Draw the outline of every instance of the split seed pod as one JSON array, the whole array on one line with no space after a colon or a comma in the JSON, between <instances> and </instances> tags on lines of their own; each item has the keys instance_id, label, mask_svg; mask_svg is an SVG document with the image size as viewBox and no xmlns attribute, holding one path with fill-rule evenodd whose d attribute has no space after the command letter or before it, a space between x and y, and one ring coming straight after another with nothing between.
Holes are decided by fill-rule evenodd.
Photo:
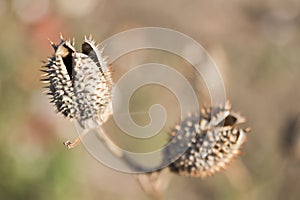
<instances>
[{"instance_id":1,"label":"split seed pod","mask_svg":"<svg viewBox=\"0 0 300 200\"><path fill-rule=\"evenodd\" d=\"M85 37L82 46L82 52L77 52L74 47L74 40L72 43L61 36L59 44L50 43L54 49L54 53L48 60L41 71L45 72L42 81L46 83L47 93L55 107L56 111L62 114L70 120L76 119L82 127L86 128L91 126L100 125L105 122L111 113L111 98L112 82L111 73L106 61L102 56L102 52L90 35L89 39Z\"/></svg>"},{"instance_id":2,"label":"split seed pod","mask_svg":"<svg viewBox=\"0 0 300 200\"><path fill-rule=\"evenodd\" d=\"M165 156L169 159L175 160L167 167L171 170L170 171L181 175L204 178L213 174L226 166L235 156L239 154L242 144L245 142L247 133L250 129L243 129L238 127L241 123L246 122L244 118L238 114L231 111L231 105L227 102L226 105L213 108L205 108L201 110L201 112L192 114L185 118L176 128L172 130L170 141L171 145L165 150Z\"/></svg>"}]
</instances>

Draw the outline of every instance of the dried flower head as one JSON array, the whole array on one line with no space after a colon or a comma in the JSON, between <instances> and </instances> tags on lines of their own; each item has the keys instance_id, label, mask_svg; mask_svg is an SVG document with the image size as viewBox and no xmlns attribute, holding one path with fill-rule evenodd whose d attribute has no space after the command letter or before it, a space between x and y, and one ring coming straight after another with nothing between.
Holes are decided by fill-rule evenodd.
<instances>
[{"instance_id":1,"label":"dried flower head","mask_svg":"<svg viewBox=\"0 0 300 200\"><path fill-rule=\"evenodd\" d=\"M43 67L42 71L45 72L42 79L47 85L47 89L46 93L50 96L51 102L55 106L57 111L66 117L71 120L75 119L85 128L89 126L90 120L87 119L92 119L92 122L99 125L106 121L111 112L111 97L112 81L110 69L107 65L106 59L102 57L102 52L91 36L89 38L85 38L82 45L82 52L77 52L74 47L74 39L72 43L61 36L59 45L50 42L54 50L54 54L51 56Z\"/></svg>"},{"instance_id":2,"label":"dried flower head","mask_svg":"<svg viewBox=\"0 0 300 200\"><path fill-rule=\"evenodd\" d=\"M168 148L166 148L165 155L167 155L167 159L177 158L168 167L172 172L187 176L198 177L205 177L213 174L226 166L240 151L241 146L245 142L247 133L250 129L243 129L238 127L241 123L245 122L245 119L237 113L232 112L230 103L226 103L226 105L212 108L204 108L198 113L191 114L182 121L171 133L170 144Z\"/></svg>"}]
</instances>

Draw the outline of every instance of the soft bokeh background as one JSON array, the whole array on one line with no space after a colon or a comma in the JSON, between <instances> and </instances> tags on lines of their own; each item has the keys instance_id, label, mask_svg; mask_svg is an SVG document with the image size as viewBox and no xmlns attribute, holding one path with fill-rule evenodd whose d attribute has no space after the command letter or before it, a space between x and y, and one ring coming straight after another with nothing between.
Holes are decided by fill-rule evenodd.
<instances>
[{"instance_id":1,"label":"soft bokeh background","mask_svg":"<svg viewBox=\"0 0 300 200\"><path fill-rule=\"evenodd\" d=\"M57 200L70 199L150 199L144 193L131 175L118 172L103 166L92 158L82 146L69 151L62 145L62 141L77 136L72 124L55 114L45 95L41 94L42 86L39 82L41 61L52 53L47 38L58 41L59 33L81 40L83 36L92 33L99 42L114 34L134 27L153 26L171 28L191 36L205 47L222 71L227 93L232 102L234 109L242 112L248 119L248 124L252 127L252 131L244 148L242 157L234 161L227 170L205 180L173 176L166 192L167 199L231 199L300 199L300 94L299 90L300 82L300 4L299 0L273 1L244 0L240 1L190 1L176 0L160 1L156 0L148 1L129 0L125 1L107 0L0 0L0 133L0 199L10 200L29 199Z\"/></svg>"}]
</instances>

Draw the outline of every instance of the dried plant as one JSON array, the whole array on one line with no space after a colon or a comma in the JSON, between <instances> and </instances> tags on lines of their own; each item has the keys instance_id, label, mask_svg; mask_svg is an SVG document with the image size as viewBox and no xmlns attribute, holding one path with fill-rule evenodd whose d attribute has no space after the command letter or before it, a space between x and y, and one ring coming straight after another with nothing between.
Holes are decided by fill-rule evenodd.
<instances>
[{"instance_id":1,"label":"dried plant","mask_svg":"<svg viewBox=\"0 0 300 200\"><path fill-rule=\"evenodd\" d=\"M61 36L59 45L50 41L51 44L55 52L48 60L41 71L46 72L43 76L42 81L47 84L47 89L46 93L55 107L57 112L60 113L70 120L76 119L84 129L89 129L97 127L107 120L112 111L111 106L111 96L112 82L110 69L107 65L106 58L102 57L102 52L95 43L91 36L88 39L86 36L82 44L82 53L76 51L74 46L75 42L70 43L70 40L66 40ZM80 140L78 137L73 143L69 141L63 143L70 148L76 146Z\"/></svg>"},{"instance_id":2,"label":"dried plant","mask_svg":"<svg viewBox=\"0 0 300 200\"><path fill-rule=\"evenodd\" d=\"M241 128L239 125L245 122L245 118L239 114L232 111L230 103L228 101L225 105L206 107L202 108L199 112L191 113L179 123L173 127L169 135L169 144L163 152L163 160L170 164L161 169L153 172L135 175L138 181L145 192L154 199L160 200L164 199L164 191L167 187L169 182L169 174L167 171L180 175L204 178L214 174L227 166L240 151L250 129ZM95 128L101 128L102 123L104 123L112 113L111 104L112 79L110 70L107 64L106 59L102 57L102 52L91 37L84 39L82 46L82 53L76 51L74 45L74 41L66 40L61 35L60 44L55 44L50 42L55 51L43 67L42 71L45 72L43 82L47 83L47 93L55 107L57 112L60 113L70 120L74 119L78 121L81 127L85 129L83 136L91 130ZM117 152L113 152L133 167L135 164ZM71 148L81 141L79 137L74 143L67 141L64 144ZM103 137L106 144L110 147L107 137ZM115 149L110 148L112 152Z\"/></svg>"}]
</instances>

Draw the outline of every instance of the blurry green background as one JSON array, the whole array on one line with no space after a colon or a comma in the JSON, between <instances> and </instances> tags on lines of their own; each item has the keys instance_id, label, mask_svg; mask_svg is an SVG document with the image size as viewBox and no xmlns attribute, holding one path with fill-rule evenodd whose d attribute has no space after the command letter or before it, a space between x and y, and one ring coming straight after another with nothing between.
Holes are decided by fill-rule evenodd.
<instances>
[{"instance_id":1,"label":"blurry green background","mask_svg":"<svg viewBox=\"0 0 300 200\"><path fill-rule=\"evenodd\" d=\"M190 36L204 46L220 68L223 76L228 97L232 102L233 108L243 113L248 119L248 124L252 129L241 156L229 165L227 170L204 180L182 177L174 175L166 192L167 199L185 199L189 200L208 199L300 199L300 78L300 4L299 0L273 1L246 0L238 1L196 1L170 0L166 1L110 0L0 0L0 170L0 199L7 200L32 199L56 200L71 199L150 199L144 193L131 175L118 172L103 166L91 157L81 145L72 150L67 150L61 142L76 137L76 132L72 124L60 116L55 114L45 95L39 81L41 61L52 53L47 37L57 42L60 32L67 36L81 40L83 36L92 33L98 42L114 34L134 27L153 26L164 27L174 29Z\"/></svg>"}]
</instances>

